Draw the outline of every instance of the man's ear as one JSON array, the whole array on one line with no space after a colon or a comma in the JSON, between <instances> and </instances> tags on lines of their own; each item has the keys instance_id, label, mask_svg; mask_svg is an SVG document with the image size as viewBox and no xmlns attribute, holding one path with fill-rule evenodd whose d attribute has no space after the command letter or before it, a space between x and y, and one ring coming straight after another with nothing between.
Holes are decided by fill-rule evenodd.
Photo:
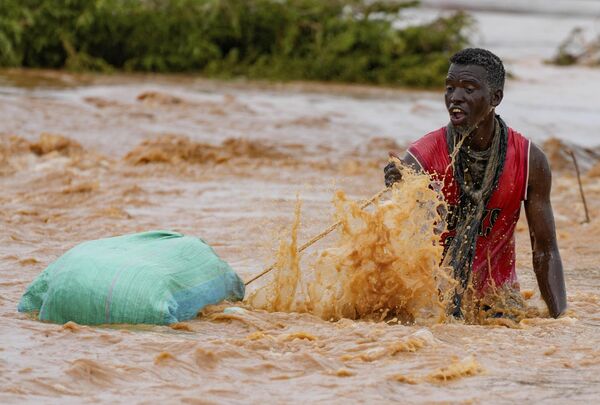
<instances>
[{"instance_id":1,"label":"man's ear","mask_svg":"<svg viewBox=\"0 0 600 405\"><path fill-rule=\"evenodd\" d=\"M502 89L498 89L491 93L491 104L493 107L497 107L501 102L503 98L503 91Z\"/></svg>"}]
</instances>

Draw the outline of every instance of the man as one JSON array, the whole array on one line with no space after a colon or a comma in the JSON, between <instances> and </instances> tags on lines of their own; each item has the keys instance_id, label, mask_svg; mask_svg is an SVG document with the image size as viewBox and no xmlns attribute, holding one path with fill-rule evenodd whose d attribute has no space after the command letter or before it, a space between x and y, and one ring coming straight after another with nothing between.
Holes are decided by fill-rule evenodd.
<instances>
[{"instance_id":1,"label":"man","mask_svg":"<svg viewBox=\"0 0 600 405\"><path fill-rule=\"evenodd\" d=\"M450 116L449 125L426 135L412 144L401 160L402 164L429 173L443 185L442 191L449 207L448 230L442 237L444 248L444 262L452 267L458 284L451 312L458 317L462 316L461 307L463 295L471 283L476 295L483 296L491 290L505 287L518 289L515 267L515 244L514 233L523 200L530 233L533 255L533 265L540 291L552 317L559 317L566 310L566 296L562 264L556 240L554 219L550 200L551 174L546 156L541 149L510 127L495 113L495 108L502 102L505 73L502 61L494 54L484 49L468 48L453 54L446 80L445 103ZM385 181L388 186L401 179L401 169L391 162L385 168ZM391 151L390 157L399 157Z\"/></svg>"}]
</instances>

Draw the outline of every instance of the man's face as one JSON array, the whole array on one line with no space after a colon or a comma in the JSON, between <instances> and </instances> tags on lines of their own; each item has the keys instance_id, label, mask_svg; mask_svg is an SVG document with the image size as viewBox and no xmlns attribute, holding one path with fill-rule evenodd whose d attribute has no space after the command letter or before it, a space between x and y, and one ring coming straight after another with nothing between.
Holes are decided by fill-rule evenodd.
<instances>
[{"instance_id":1,"label":"man's face","mask_svg":"<svg viewBox=\"0 0 600 405\"><path fill-rule=\"evenodd\" d=\"M445 102L453 126L460 130L471 130L478 126L491 110L494 107L499 104L501 97L501 92L498 100L498 95L492 95L486 80L486 71L483 67L475 65L460 65L452 64L449 69L446 81Z\"/></svg>"}]
</instances>

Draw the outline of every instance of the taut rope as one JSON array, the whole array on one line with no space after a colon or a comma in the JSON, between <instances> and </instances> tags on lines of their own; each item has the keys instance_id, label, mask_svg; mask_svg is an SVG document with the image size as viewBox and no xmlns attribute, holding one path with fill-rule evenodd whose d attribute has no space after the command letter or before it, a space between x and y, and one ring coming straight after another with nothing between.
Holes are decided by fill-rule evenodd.
<instances>
[{"instance_id":1,"label":"taut rope","mask_svg":"<svg viewBox=\"0 0 600 405\"><path fill-rule=\"evenodd\" d=\"M298 249L298 253L300 253L336 229L343 222L337 221L319 234L315 236L305 243ZM368 200L366 200L359 208L363 209L370 205L383 195L389 188L388 186L380 191ZM265 269L261 272L245 282L246 287L247 286L254 281L268 273L276 267L277 263L273 263L273 264Z\"/></svg>"}]
</instances>

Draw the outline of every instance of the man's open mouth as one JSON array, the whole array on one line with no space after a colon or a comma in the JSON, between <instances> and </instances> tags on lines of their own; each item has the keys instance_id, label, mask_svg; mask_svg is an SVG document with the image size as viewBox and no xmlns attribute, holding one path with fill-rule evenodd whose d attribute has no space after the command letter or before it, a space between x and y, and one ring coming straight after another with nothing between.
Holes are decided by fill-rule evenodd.
<instances>
[{"instance_id":1,"label":"man's open mouth","mask_svg":"<svg viewBox=\"0 0 600 405\"><path fill-rule=\"evenodd\" d=\"M459 125L463 124L466 120L467 115L464 110L461 109L456 107L453 107L449 109L450 118L453 125Z\"/></svg>"}]
</instances>

